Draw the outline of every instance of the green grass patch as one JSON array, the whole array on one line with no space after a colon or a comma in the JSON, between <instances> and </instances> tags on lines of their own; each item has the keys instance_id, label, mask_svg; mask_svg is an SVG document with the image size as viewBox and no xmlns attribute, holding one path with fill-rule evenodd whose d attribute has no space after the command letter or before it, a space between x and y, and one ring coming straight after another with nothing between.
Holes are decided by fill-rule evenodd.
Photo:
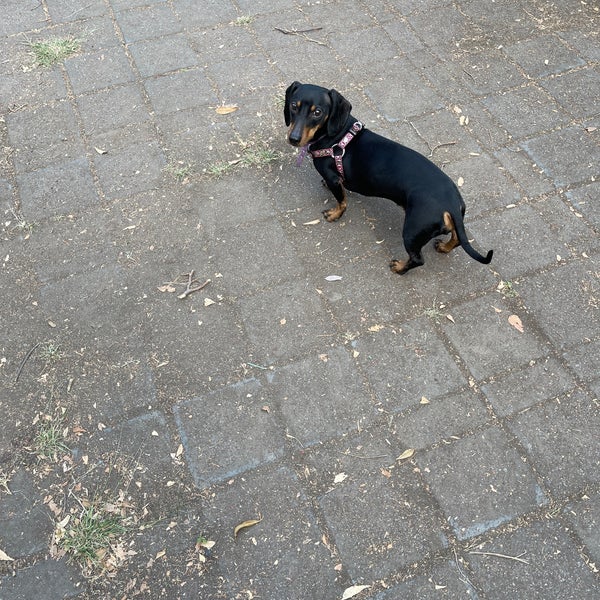
<instances>
[{"instance_id":1,"label":"green grass patch","mask_svg":"<svg viewBox=\"0 0 600 600\"><path fill-rule=\"evenodd\" d=\"M84 506L78 515L72 518L62 528L60 525L56 533L57 545L81 565L89 569L105 568L107 557L113 549L115 540L128 531L123 518L117 514L108 514L92 504L88 506Z\"/></svg>"},{"instance_id":2,"label":"green grass patch","mask_svg":"<svg viewBox=\"0 0 600 600\"><path fill-rule=\"evenodd\" d=\"M34 437L33 443L35 452L40 458L57 461L60 454L71 452L65 441L65 426L62 419L48 415L43 415L39 417L37 431Z\"/></svg>"},{"instance_id":3,"label":"green grass patch","mask_svg":"<svg viewBox=\"0 0 600 600\"><path fill-rule=\"evenodd\" d=\"M54 37L45 40L34 42L30 42L30 46L34 55L37 65L47 67L52 66L75 54L81 50L81 41L75 38L71 37L62 38L58 37Z\"/></svg>"}]
</instances>

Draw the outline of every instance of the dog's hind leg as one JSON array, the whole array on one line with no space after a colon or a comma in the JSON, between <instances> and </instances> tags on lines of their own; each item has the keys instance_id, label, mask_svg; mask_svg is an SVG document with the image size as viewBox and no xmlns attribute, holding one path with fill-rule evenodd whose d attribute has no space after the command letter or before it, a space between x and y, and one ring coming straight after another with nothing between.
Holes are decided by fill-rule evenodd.
<instances>
[{"instance_id":1,"label":"dog's hind leg","mask_svg":"<svg viewBox=\"0 0 600 600\"><path fill-rule=\"evenodd\" d=\"M445 229L444 233L451 233L451 238L445 242L436 239L434 246L436 251L443 253L448 253L457 246L460 245L453 219L448 212L444 212L443 216L444 220Z\"/></svg>"}]
</instances>

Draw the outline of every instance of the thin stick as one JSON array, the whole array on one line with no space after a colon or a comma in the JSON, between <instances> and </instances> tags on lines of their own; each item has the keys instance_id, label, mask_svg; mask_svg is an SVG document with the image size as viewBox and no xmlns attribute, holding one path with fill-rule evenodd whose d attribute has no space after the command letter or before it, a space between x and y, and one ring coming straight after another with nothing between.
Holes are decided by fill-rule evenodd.
<instances>
[{"instance_id":1,"label":"thin stick","mask_svg":"<svg viewBox=\"0 0 600 600\"><path fill-rule=\"evenodd\" d=\"M530 563L524 559L520 558L524 553L517 556L511 556L498 553L481 551L470 551L470 554L483 555L497 557L517 561L529 565Z\"/></svg>"},{"instance_id":2,"label":"thin stick","mask_svg":"<svg viewBox=\"0 0 600 600\"><path fill-rule=\"evenodd\" d=\"M212 280L208 279L202 284L193 287L193 284L198 282L194 277L194 269L188 275L188 280L186 290L177 297L182 300L192 293L196 292L201 290L208 285Z\"/></svg>"},{"instance_id":3,"label":"thin stick","mask_svg":"<svg viewBox=\"0 0 600 600\"><path fill-rule=\"evenodd\" d=\"M38 342L31 348L22 361L15 377L15 383L17 383L20 377L22 371L26 363L29 359L33 353L42 343L43 342Z\"/></svg>"},{"instance_id":4,"label":"thin stick","mask_svg":"<svg viewBox=\"0 0 600 600\"><path fill-rule=\"evenodd\" d=\"M429 156L429 158L431 158L436 150L443 147L452 146L457 144L457 142L456 141L452 141L450 142L442 143L438 144L432 148L431 149Z\"/></svg>"},{"instance_id":5,"label":"thin stick","mask_svg":"<svg viewBox=\"0 0 600 600\"><path fill-rule=\"evenodd\" d=\"M323 28L317 28L300 31L292 30L285 30L277 27L274 29L288 35L297 35L304 38L308 41L327 47L329 46L325 43L320 41L312 38L306 35L305 31L317 31Z\"/></svg>"}]
</instances>

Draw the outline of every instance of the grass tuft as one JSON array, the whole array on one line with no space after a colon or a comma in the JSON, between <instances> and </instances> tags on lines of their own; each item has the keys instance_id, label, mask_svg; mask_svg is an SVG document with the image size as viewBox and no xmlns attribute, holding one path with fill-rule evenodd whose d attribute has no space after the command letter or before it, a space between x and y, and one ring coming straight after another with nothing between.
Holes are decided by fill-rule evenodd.
<instances>
[{"instance_id":1,"label":"grass tuft","mask_svg":"<svg viewBox=\"0 0 600 600\"><path fill-rule=\"evenodd\" d=\"M80 51L81 47L81 41L72 37L63 38L55 37L43 41L31 42L30 46L35 57L36 63L40 66L49 67L61 62L72 55Z\"/></svg>"},{"instance_id":2,"label":"grass tuft","mask_svg":"<svg viewBox=\"0 0 600 600\"><path fill-rule=\"evenodd\" d=\"M64 441L64 425L61 419L51 417L50 415L43 415L39 420L38 430L34 438L34 448L37 455L41 458L51 460L58 460L58 455L70 452L70 450Z\"/></svg>"}]
</instances>

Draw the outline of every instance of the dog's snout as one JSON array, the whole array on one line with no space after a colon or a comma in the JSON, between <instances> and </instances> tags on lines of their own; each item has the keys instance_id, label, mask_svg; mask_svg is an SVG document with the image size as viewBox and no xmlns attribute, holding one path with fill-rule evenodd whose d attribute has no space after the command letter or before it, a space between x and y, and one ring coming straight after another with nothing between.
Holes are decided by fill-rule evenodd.
<instances>
[{"instance_id":1,"label":"dog's snout","mask_svg":"<svg viewBox=\"0 0 600 600\"><path fill-rule=\"evenodd\" d=\"M302 132L300 128L296 127L292 127L289 133L288 138L290 144L297 146L300 142L302 138Z\"/></svg>"}]
</instances>

